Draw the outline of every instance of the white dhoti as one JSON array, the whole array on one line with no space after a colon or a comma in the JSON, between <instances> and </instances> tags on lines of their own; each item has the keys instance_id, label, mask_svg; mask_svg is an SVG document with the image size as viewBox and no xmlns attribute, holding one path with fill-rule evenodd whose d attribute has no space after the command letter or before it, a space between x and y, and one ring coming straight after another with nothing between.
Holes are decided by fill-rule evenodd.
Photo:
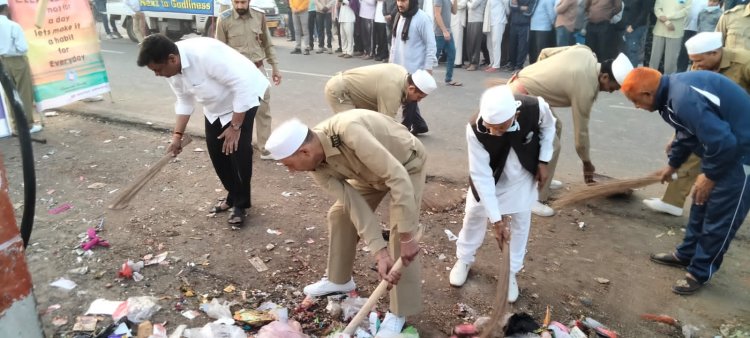
<instances>
[{"instance_id":1,"label":"white dhoti","mask_svg":"<svg viewBox=\"0 0 750 338\"><path fill-rule=\"evenodd\" d=\"M494 68L500 68L502 38L504 33L505 23L498 23L496 24L492 24L489 33L487 33L487 47L489 51L490 57L490 66Z\"/></svg>"},{"instance_id":2,"label":"white dhoti","mask_svg":"<svg viewBox=\"0 0 750 338\"><path fill-rule=\"evenodd\" d=\"M452 14L451 21L451 34L454 41L456 51L454 65L458 67L463 65L463 45L464 29L466 22L466 9L458 9L456 14Z\"/></svg>"}]
</instances>

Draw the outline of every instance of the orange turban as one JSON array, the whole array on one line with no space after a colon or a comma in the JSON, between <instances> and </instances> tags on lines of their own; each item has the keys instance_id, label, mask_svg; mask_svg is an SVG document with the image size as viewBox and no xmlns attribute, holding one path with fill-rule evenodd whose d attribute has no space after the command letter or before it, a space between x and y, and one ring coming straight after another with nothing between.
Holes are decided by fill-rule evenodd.
<instances>
[{"instance_id":1,"label":"orange turban","mask_svg":"<svg viewBox=\"0 0 750 338\"><path fill-rule=\"evenodd\" d=\"M633 95L645 92L654 93L656 92L660 84L661 74L658 70L646 67L639 67L632 70L626 77L621 86L621 90L626 97L632 97Z\"/></svg>"}]
</instances>

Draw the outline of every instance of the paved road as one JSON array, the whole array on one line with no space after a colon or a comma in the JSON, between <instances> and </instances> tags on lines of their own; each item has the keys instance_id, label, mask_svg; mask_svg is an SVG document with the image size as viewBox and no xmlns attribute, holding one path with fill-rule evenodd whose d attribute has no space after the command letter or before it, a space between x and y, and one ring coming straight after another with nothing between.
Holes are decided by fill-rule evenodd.
<instances>
[{"instance_id":1,"label":"paved road","mask_svg":"<svg viewBox=\"0 0 750 338\"><path fill-rule=\"evenodd\" d=\"M590 127L593 160L599 172L618 177L637 176L661 167L665 162L663 147L670 134L670 129L656 114L637 110L619 93L601 93L593 111ZM142 123L150 122L158 126L170 127L174 123L173 107L174 97L164 79L155 77L148 69L136 67L137 45L126 39L102 41L102 49L112 88L112 100L95 103L77 103L67 106L66 109L103 115ZM420 138L430 151L429 173L458 181L464 181L467 174L464 128L469 116L478 109L478 101L486 82L491 76L483 72L469 72L458 69L454 72L454 79L464 83L463 87L440 86L438 90L420 104L431 131ZM311 125L331 115L322 93L325 83L330 76L341 70L374 63L357 59L342 59L330 54L289 55L292 45L283 38L275 38L283 78L282 85L272 88L272 111L275 126L290 117L297 117ZM557 177L565 181L577 183L581 181L580 163L573 147L571 114L569 109L564 108L556 110L563 121L563 148ZM192 132L202 134L203 128L201 114L193 117L189 127ZM442 64L434 73L439 84L444 79L445 70ZM499 73L501 77L507 77L508 73Z\"/></svg>"}]
</instances>

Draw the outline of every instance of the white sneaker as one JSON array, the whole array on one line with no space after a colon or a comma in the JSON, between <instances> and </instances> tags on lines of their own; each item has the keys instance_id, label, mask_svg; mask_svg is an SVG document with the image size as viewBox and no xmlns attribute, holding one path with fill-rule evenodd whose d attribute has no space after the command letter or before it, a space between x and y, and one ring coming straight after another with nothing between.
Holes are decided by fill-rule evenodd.
<instances>
[{"instance_id":1,"label":"white sneaker","mask_svg":"<svg viewBox=\"0 0 750 338\"><path fill-rule=\"evenodd\" d=\"M380 328L378 332L375 337L377 338L396 337L401 333L405 324L405 317L401 317L389 312L385 315L384 319L380 325Z\"/></svg>"},{"instance_id":2,"label":"white sneaker","mask_svg":"<svg viewBox=\"0 0 750 338\"><path fill-rule=\"evenodd\" d=\"M511 303L515 303L519 296L519 290L516 278L516 275L511 273L509 278L508 297L508 302Z\"/></svg>"},{"instance_id":3,"label":"white sneaker","mask_svg":"<svg viewBox=\"0 0 750 338\"><path fill-rule=\"evenodd\" d=\"M303 292L307 295L313 297L321 297L333 294L341 294L349 292L357 288L352 278L346 284L337 284L329 281L328 278L324 277L319 281L315 283L308 285L304 287Z\"/></svg>"},{"instance_id":4,"label":"white sneaker","mask_svg":"<svg viewBox=\"0 0 750 338\"><path fill-rule=\"evenodd\" d=\"M33 124L31 128L30 129L30 133L36 133L42 131L43 128L41 124Z\"/></svg>"},{"instance_id":5,"label":"white sneaker","mask_svg":"<svg viewBox=\"0 0 750 338\"><path fill-rule=\"evenodd\" d=\"M555 179L551 180L549 188L551 190L557 190L561 189L564 186L562 182L558 180L553 180Z\"/></svg>"},{"instance_id":6,"label":"white sneaker","mask_svg":"<svg viewBox=\"0 0 750 338\"><path fill-rule=\"evenodd\" d=\"M668 214L675 216L682 216L683 209L669 204L664 202L658 198L643 199L643 203L649 208L654 211L660 212Z\"/></svg>"},{"instance_id":7,"label":"white sneaker","mask_svg":"<svg viewBox=\"0 0 750 338\"><path fill-rule=\"evenodd\" d=\"M534 204L531 209L532 213L538 216L545 217L549 217L554 215L555 214L554 210L550 207L538 201L535 201Z\"/></svg>"},{"instance_id":8,"label":"white sneaker","mask_svg":"<svg viewBox=\"0 0 750 338\"><path fill-rule=\"evenodd\" d=\"M466 282L469 270L471 265L463 262L459 260L457 260L450 272L449 279L450 284L455 287L460 287Z\"/></svg>"}]
</instances>

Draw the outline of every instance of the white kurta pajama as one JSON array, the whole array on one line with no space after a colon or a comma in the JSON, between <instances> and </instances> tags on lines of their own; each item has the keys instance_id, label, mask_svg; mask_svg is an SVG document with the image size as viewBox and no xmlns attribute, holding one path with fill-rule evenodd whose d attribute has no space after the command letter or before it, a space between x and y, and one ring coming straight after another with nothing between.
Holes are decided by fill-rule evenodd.
<instances>
[{"instance_id":1,"label":"white kurta pajama","mask_svg":"<svg viewBox=\"0 0 750 338\"><path fill-rule=\"evenodd\" d=\"M464 264L472 264L475 260L476 251L482 245L487 229L487 221L493 223L501 220L503 214L512 216L510 231L510 272L515 274L522 270L531 219L531 207L538 197L537 185L534 176L522 166L515 151L511 148L501 175L496 185L490 165L490 155L476 137L471 124L467 124L466 131L469 156L469 168L472 182L481 201L477 202L471 189L467 194L463 226L458 236L456 256ZM539 161L548 162L552 157L556 121L547 103L539 96L539 112L540 144ZM506 132L514 132L518 130L517 123Z\"/></svg>"}]
</instances>

